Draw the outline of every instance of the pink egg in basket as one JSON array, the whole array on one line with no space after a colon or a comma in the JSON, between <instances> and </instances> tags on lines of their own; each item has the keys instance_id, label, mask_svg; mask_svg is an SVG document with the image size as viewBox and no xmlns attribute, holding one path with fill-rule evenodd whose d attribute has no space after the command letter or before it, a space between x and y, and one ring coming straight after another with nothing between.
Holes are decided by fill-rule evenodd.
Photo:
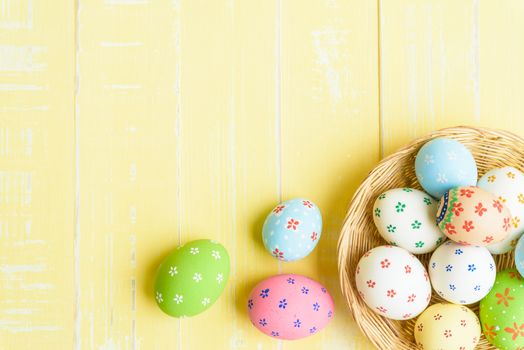
<instances>
[{"instance_id":1,"label":"pink egg in basket","mask_svg":"<svg viewBox=\"0 0 524 350\"><path fill-rule=\"evenodd\" d=\"M319 283L302 275L290 274L283 274L270 277L257 284L251 292L248 301L249 316L254 326L267 335L275 338L292 340L306 337L316 333L326 326L333 317L334 304L329 292Z\"/></svg>"}]
</instances>

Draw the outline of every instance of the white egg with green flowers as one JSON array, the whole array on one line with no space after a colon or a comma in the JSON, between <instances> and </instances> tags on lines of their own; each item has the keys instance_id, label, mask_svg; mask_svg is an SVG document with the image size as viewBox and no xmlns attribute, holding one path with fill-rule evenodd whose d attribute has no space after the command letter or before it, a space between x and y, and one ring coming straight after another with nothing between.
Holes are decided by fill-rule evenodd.
<instances>
[{"instance_id":1,"label":"white egg with green flowers","mask_svg":"<svg viewBox=\"0 0 524 350\"><path fill-rule=\"evenodd\" d=\"M397 188L386 191L379 195L375 201L373 209L373 219L379 233L389 244L395 245L403 248L414 254L422 254L431 252L447 238L440 230L436 224L435 219L435 215L437 211L437 202L428 194L420 190L409 188Z\"/></svg>"}]
</instances>

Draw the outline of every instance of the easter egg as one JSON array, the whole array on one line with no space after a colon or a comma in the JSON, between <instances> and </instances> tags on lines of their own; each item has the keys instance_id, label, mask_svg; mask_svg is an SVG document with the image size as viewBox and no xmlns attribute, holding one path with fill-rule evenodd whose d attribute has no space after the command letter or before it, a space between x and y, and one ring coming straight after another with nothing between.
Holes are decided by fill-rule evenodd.
<instances>
[{"instance_id":1,"label":"easter egg","mask_svg":"<svg viewBox=\"0 0 524 350\"><path fill-rule=\"evenodd\" d=\"M465 306L450 304L437 303L426 309L419 317L416 322L414 329L415 340L420 349L429 350L453 349L462 350L473 350L479 342L481 333L481 329L479 321L475 313Z\"/></svg>"},{"instance_id":2,"label":"easter egg","mask_svg":"<svg viewBox=\"0 0 524 350\"><path fill-rule=\"evenodd\" d=\"M315 248L321 235L322 227L322 218L319 208L312 202L306 199L292 199L276 206L267 217L264 223L262 233L262 237L264 245L267 251L279 260L288 261L294 261L306 257Z\"/></svg>"},{"instance_id":3,"label":"easter egg","mask_svg":"<svg viewBox=\"0 0 524 350\"><path fill-rule=\"evenodd\" d=\"M470 187L460 187L449 190L440 200L437 215L437 223L442 231L447 237L456 242L467 245L486 246L503 240L509 232L511 227L511 215L504 203L492 194L478 187L468 186Z\"/></svg>"},{"instance_id":4,"label":"easter egg","mask_svg":"<svg viewBox=\"0 0 524 350\"><path fill-rule=\"evenodd\" d=\"M514 258L516 267L519 272L523 277L524 275L524 236L521 236L519 239L515 249L515 253Z\"/></svg>"},{"instance_id":5,"label":"easter egg","mask_svg":"<svg viewBox=\"0 0 524 350\"><path fill-rule=\"evenodd\" d=\"M453 187L474 186L477 181L477 169L475 161L469 150L459 142L455 140L444 138L437 138L428 142L421 147L417 154L415 162L415 170L417 178L424 190L435 198L439 198L446 192Z\"/></svg>"},{"instance_id":6,"label":"easter egg","mask_svg":"<svg viewBox=\"0 0 524 350\"><path fill-rule=\"evenodd\" d=\"M380 246L372 249L363 255L357 266L356 273L356 286L359 294L367 305L375 312L390 319L403 320L414 318L426 308L431 298L431 288L428 276L424 267L419 260L405 249L393 246Z\"/></svg>"},{"instance_id":7,"label":"easter egg","mask_svg":"<svg viewBox=\"0 0 524 350\"><path fill-rule=\"evenodd\" d=\"M507 167L492 169L482 176L478 182L477 186L495 195L509 210L512 216L511 221L511 225L508 235L501 241L487 246L489 251L493 254L503 254L513 249L518 239L524 231L524 175L518 169Z\"/></svg>"},{"instance_id":8,"label":"easter egg","mask_svg":"<svg viewBox=\"0 0 524 350\"><path fill-rule=\"evenodd\" d=\"M508 269L498 273L493 289L480 303L479 312L483 333L488 341L497 348L503 350L511 350L524 348L524 281L522 276L514 269Z\"/></svg>"},{"instance_id":9,"label":"easter egg","mask_svg":"<svg viewBox=\"0 0 524 350\"><path fill-rule=\"evenodd\" d=\"M379 233L389 244L398 246L407 250L415 254L421 254L433 251L446 237L440 230L435 223L435 217L437 209L437 204L430 196L423 192L415 189L407 188L396 188L383 193L375 200L373 211L373 218Z\"/></svg>"},{"instance_id":10,"label":"easter egg","mask_svg":"<svg viewBox=\"0 0 524 350\"><path fill-rule=\"evenodd\" d=\"M316 281L304 276L295 274L282 274L270 277L257 284L250 293L247 305L250 320L255 327L265 334L274 338L291 340L307 337L318 332L326 326L333 317L334 307L332 298L326 288Z\"/></svg>"},{"instance_id":11,"label":"easter egg","mask_svg":"<svg viewBox=\"0 0 524 350\"><path fill-rule=\"evenodd\" d=\"M434 289L441 297L450 302L457 304L471 304L476 302L483 298L492 288L496 274L496 266L493 257L485 247L460 245L452 241L447 241L435 250L430 259L428 270L432 285Z\"/></svg>"},{"instance_id":12,"label":"easter egg","mask_svg":"<svg viewBox=\"0 0 524 350\"><path fill-rule=\"evenodd\" d=\"M225 287L229 274L230 267L229 262L229 256L225 248L218 242L206 239L190 241L170 253L160 265L157 271L154 287L156 301L161 310L170 316L179 317L193 316L202 312L207 309L218 299Z\"/></svg>"}]
</instances>

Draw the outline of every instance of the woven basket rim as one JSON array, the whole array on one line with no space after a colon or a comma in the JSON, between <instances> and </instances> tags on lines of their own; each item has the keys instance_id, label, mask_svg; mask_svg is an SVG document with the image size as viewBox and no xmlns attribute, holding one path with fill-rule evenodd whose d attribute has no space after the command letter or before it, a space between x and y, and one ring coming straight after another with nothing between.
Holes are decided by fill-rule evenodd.
<instances>
[{"instance_id":1,"label":"woven basket rim","mask_svg":"<svg viewBox=\"0 0 524 350\"><path fill-rule=\"evenodd\" d=\"M348 271L348 261L352 258L348 253L350 248L343 246L343 242L348 234L350 240L356 233L351 232L351 227L353 223L354 213L358 211L359 205L357 201L369 187L372 181L383 172L386 166L400 157L408 156L424 144L432 139L439 137L447 137L452 138L465 133L477 134L480 138L495 142L501 138L511 140L513 147L524 147L524 139L517 135L508 131L492 128L466 126L462 125L436 130L416 138L396 151L379 161L377 165L366 176L353 195L348 207L340 233L337 245L339 280L342 293L353 318L364 335L370 340L372 344L378 348L383 348L384 344L379 342L371 333L372 330L364 327L360 321L358 313L360 309L356 299L360 297L356 291L356 287L354 284L354 271ZM413 343L409 342L408 346L414 347ZM479 177L483 174L479 173Z\"/></svg>"}]
</instances>

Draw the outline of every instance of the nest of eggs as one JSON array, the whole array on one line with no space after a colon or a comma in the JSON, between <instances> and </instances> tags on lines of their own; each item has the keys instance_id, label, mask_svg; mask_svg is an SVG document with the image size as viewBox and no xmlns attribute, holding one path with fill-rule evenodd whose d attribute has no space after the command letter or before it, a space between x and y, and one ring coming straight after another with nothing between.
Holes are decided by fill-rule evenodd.
<instances>
[{"instance_id":1,"label":"nest of eggs","mask_svg":"<svg viewBox=\"0 0 524 350\"><path fill-rule=\"evenodd\" d=\"M355 271L361 257L372 248L386 244L376 229L373 218L373 205L377 197L382 193L393 188L410 187L422 190L415 174L415 158L420 148L426 143L434 138L443 137L454 139L466 146L475 158L479 177L490 169L508 166L512 166L524 172L524 140L509 132L483 128L455 127L440 130L415 140L395 153L384 159L374 168L355 193L348 210L338 243L338 263L341 287L349 308L360 329L378 349L415 349L414 330L416 318L406 321L398 321L386 318L369 309L358 293L355 280ZM494 255L498 272L514 266L513 251L505 254ZM482 336L477 349L496 349ZM427 269L431 254L416 255ZM445 302L437 293L433 293L430 304ZM467 306L478 314L478 303Z\"/></svg>"}]
</instances>

